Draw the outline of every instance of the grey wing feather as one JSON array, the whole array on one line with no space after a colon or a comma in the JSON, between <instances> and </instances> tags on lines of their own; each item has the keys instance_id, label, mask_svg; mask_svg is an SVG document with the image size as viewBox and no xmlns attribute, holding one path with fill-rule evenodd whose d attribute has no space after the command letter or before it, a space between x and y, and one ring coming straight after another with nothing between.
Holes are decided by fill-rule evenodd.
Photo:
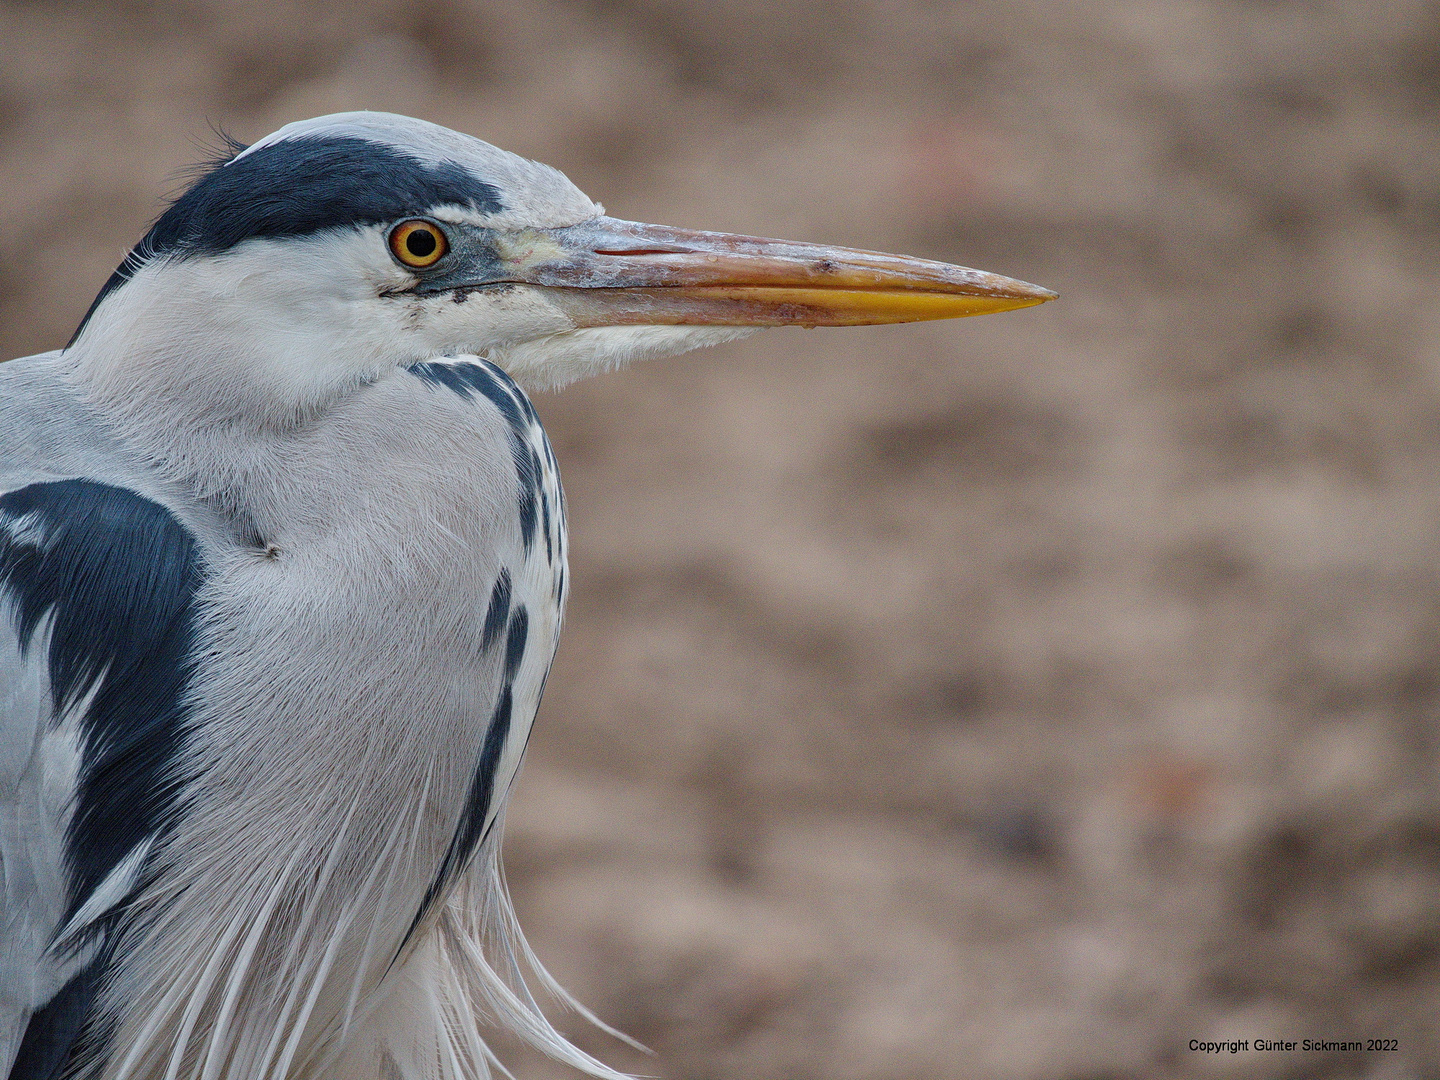
<instances>
[{"instance_id":1,"label":"grey wing feather","mask_svg":"<svg viewBox=\"0 0 1440 1080\"><path fill-rule=\"evenodd\" d=\"M47 955L50 942L60 927L66 903L65 839L78 757L71 732L55 728L43 648L23 650L8 610L0 621L0 1076L8 1075L31 1014L46 1003L74 973L82 957L59 958Z\"/></svg>"},{"instance_id":2,"label":"grey wing feather","mask_svg":"<svg viewBox=\"0 0 1440 1080\"><path fill-rule=\"evenodd\" d=\"M50 1077L65 1065L89 1007L108 917L139 882L146 857L173 806L171 760L183 733L182 698L191 604L198 578L195 536L156 493L143 465L128 459L58 375L56 356L49 354L0 364L0 1076L16 1080Z\"/></svg>"}]
</instances>

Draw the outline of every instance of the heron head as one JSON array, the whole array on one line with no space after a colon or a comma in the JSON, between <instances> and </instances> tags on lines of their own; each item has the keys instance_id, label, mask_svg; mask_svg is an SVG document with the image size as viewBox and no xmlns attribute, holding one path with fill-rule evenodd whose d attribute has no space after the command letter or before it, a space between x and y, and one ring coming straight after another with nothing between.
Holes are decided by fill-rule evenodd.
<instances>
[{"instance_id":1,"label":"heron head","mask_svg":"<svg viewBox=\"0 0 1440 1080\"><path fill-rule=\"evenodd\" d=\"M302 414L392 368L439 355L485 355L530 387L552 387L647 356L671 354L778 325L847 325L955 317L1030 306L1054 294L1016 280L949 265L874 253L648 225L612 219L557 171L435 124L392 114L358 112L292 123L205 172L159 219L99 294L69 347L99 382L124 376L133 389L151 368L164 368L164 387L196 382L272 417Z\"/></svg>"}]
</instances>

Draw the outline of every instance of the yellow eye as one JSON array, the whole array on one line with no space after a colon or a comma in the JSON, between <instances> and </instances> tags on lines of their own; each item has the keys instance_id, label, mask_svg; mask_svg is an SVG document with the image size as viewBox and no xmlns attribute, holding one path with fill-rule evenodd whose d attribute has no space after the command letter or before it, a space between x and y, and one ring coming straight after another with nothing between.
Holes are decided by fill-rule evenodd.
<instances>
[{"instance_id":1,"label":"yellow eye","mask_svg":"<svg viewBox=\"0 0 1440 1080\"><path fill-rule=\"evenodd\" d=\"M391 231L389 238L390 249L395 257L406 266L419 269L427 268L438 262L448 251L448 240L437 226L425 220L416 219L402 222Z\"/></svg>"}]
</instances>

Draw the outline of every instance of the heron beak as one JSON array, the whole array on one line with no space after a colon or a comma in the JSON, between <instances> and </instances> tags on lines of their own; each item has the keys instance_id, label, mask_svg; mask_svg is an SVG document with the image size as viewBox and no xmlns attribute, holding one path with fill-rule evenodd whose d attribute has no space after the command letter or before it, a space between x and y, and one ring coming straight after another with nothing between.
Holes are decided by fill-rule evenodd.
<instances>
[{"instance_id":1,"label":"heron beak","mask_svg":"<svg viewBox=\"0 0 1440 1080\"><path fill-rule=\"evenodd\" d=\"M522 231L505 235L499 254L520 282L548 287L552 298L578 327L621 325L839 326L882 324L974 316L1036 305L1057 297L1053 291L1011 278L939 262L859 250L645 224L603 217L565 228Z\"/></svg>"}]
</instances>

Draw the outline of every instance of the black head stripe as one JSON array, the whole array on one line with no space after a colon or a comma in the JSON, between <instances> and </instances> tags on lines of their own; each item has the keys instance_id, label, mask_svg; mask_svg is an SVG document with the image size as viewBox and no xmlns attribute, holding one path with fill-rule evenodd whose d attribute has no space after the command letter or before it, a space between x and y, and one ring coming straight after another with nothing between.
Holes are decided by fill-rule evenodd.
<instances>
[{"instance_id":1,"label":"black head stripe","mask_svg":"<svg viewBox=\"0 0 1440 1080\"><path fill-rule=\"evenodd\" d=\"M497 188L474 177L466 168L454 162L427 163L385 143L352 136L316 136L283 140L246 153L205 174L166 211L138 246L142 257L164 254L217 254L249 238L304 236L328 229L378 224L443 205L458 205L480 213L496 213L503 209Z\"/></svg>"},{"instance_id":2,"label":"black head stripe","mask_svg":"<svg viewBox=\"0 0 1440 1080\"><path fill-rule=\"evenodd\" d=\"M297 237L332 229L380 224L449 204L488 214L505 209L497 189L455 162L428 163L386 143L353 136L315 136L281 140L232 159L208 171L171 205L106 283L72 338L72 344L100 302L151 258L221 254L247 239Z\"/></svg>"}]
</instances>

